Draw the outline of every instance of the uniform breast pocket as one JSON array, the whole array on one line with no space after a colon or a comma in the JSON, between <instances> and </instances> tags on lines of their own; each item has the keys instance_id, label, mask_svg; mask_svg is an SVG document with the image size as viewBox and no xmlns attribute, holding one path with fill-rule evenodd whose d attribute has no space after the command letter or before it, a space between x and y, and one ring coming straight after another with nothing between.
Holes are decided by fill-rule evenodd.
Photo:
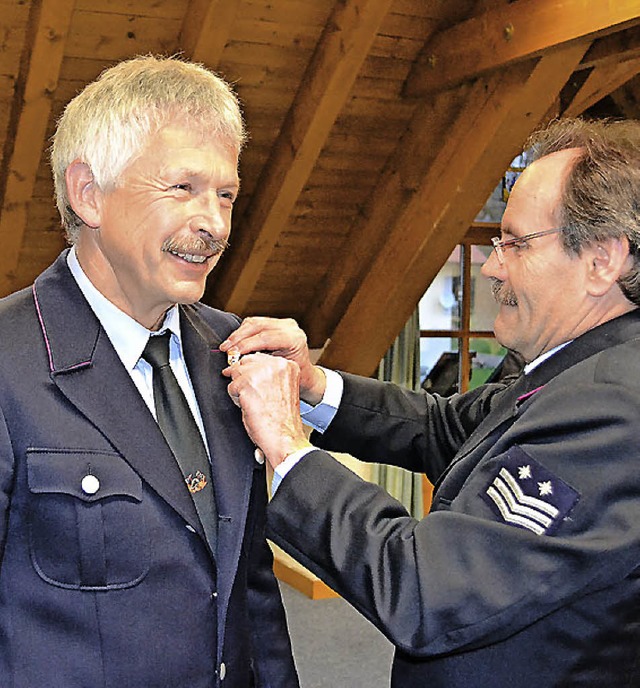
<instances>
[{"instance_id":1,"label":"uniform breast pocket","mask_svg":"<svg viewBox=\"0 0 640 688\"><path fill-rule=\"evenodd\" d=\"M54 585L72 589L102 590L130 587L142 580L148 571L149 553L143 514L143 493L141 477L117 454L76 450L31 449L27 453L28 481L30 493L30 545L33 564L41 578Z\"/></svg>"}]
</instances>

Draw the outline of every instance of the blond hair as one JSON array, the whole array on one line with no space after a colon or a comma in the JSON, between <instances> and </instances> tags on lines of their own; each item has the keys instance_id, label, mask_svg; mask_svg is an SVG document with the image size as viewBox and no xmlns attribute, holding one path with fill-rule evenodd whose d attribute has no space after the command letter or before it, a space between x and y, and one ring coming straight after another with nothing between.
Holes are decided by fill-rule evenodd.
<instances>
[{"instance_id":1,"label":"blond hair","mask_svg":"<svg viewBox=\"0 0 640 688\"><path fill-rule=\"evenodd\" d=\"M104 71L97 80L86 86L66 107L58 122L51 149L51 160L57 206L69 241L75 243L83 223L70 206L65 181L66 168L75 160L80 160L88 165L99 188L107 191L117 186L119 176L128 164L140 153L151 135L176 118L187 117L190 126L201 129L209 136L220 138L239 153L246 139L246 134L238 100L228 83L205 67L173 57L141 56L120 63Z\"/></svg>"}]
</instances>

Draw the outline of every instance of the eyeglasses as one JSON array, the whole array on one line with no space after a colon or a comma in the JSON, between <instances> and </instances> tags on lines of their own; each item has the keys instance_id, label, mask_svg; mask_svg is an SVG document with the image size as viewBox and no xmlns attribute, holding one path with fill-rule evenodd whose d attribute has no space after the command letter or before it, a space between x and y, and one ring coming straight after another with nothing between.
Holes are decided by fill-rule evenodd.
<instances>
[{"instance_id":1,"label":"eyeglasses","mask_svg":"<svg viewBox=\"0 0 640 688\"><path fill-rule=\"evenodd\" d=\"M492 245L495 250L497 260L500 265L504 265L504 253L505 249L522 246L529 240L531 239L540 237L563 231L564 227L563 227L540 231L507 240L503 240L498 237L491 238Z\"/></svg>"}]
</instances>

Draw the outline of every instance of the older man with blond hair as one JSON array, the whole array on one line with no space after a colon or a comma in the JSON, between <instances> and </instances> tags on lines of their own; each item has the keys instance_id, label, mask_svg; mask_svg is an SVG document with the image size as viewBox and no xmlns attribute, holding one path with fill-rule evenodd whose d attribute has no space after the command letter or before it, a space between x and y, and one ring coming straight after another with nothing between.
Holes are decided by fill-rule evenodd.
<instances>
[{"instance_id":1,"label":"older man with blond hair","mask_svg":"<svg viewBox=\"0 0 640 688\"><path fill-rule=\"evenodd\" d=\"M29 288L0 301L0 593L0 684L9 688L133 688L294 687L298 684L281 600L264 531L265 465L258 461L220 374L227 362L218 345L240 324L236 317L199 304L207 278L226 247L239 186L238 158L246 135L236 96L222 79L200 66L175 59L147 56L119 63L85 88L65 109L53 138L52 161L58 207L71 245Z\"/></svg>"}]
</instances>

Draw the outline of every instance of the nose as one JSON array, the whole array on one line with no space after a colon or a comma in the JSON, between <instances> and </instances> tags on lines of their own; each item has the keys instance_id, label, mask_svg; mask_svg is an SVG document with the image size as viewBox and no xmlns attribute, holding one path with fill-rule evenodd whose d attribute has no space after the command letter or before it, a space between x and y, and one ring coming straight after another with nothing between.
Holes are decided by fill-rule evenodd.
<instances>
[{"instance_id":1,"label":"nose","mask_svg":"<svg viewBox=\"0 0 640 688\"><path fill-rule=\"evenodd\" d=\"M500 264L497 258L495 249L492 249L486 260L481 267L481 274L486 278L495 277L502 279L504 276L505 270L504 265Z\"/></svg>"},{"instance_id":2,"label":"nose","mask_svg":"<svg viewBox=\"0 0 640 688\"><path fill-rule=\"evenodd\" d=\"M190 225L193 230L206 232L216 239L222 238L226 239L229 233L231 215L230 208L226 207L224 200L220 198L216 192L202 193L197 200L198 205L195 212L191 218Z\"/></svg>"}]
</instances>

